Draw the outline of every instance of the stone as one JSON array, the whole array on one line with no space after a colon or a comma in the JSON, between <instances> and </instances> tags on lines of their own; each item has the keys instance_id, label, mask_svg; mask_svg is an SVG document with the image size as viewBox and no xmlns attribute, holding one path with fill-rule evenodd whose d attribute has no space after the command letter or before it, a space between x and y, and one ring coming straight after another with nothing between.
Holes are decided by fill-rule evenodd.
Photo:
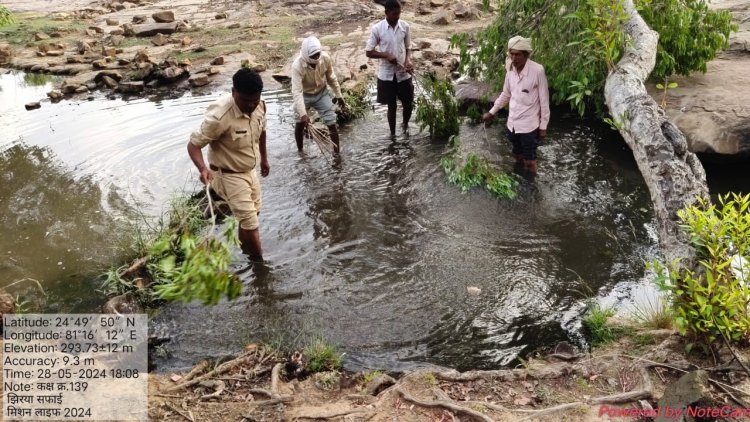
<instances>
[{"instance_id":1,"label":"stone","mask_svg":"<svg viewBox=\"0 0 750 422\"><path fill-rule=\"evenodd\" d=\"M139 93L143 91L144 87L144 81L128 81L126 82L120 82L116 90L123 93Z\"/></svg>"},{"instance_id":2,"label":"stone","mask_svg":"<svg viewBox=\"0 0 750 422\"><path fill-rule=\"evenodd\" d=\"M35 41L39 41L46 40L50 39L50 36L45 33L41 32L37 32L34 36Z\"/></svg>"},{"instance_id":3,"label":"stone","mask_svg":"<svg viewBox=\"0 0 750 422\"><path fill-rule=\"evenodd\" d=\"M11 48L9 44L5 43L0 43L0 64L5 64L10 62L13 56L13 53Z\"/></svg>"},{"instance_id":4,"label":"stone","mask_svg":"<svg viewBox=\"0 0 750 422\"><path fill-rule=\"evenodd\" d=\"M465 81L455 85L455 96L462 105L467 107L472 104L476 104L480 109L489 108L489 106L497 97L499 93L495 92L490 85L483 82L473 81Z\"/></svg>"},{"instance_id":5,"label":"stone","mask_svg":"<svg viewBox=\"0 0 750 422\"><path fill-rule=\"evenodd\" d=\"M16 305L14 297L5 291L4 289L0 288L0 319L3 315L15 313L16 309ZM2 326L0 326L0 331L2 331Z\"/></svg>"},{"instance_id":6,"label":"stone","mask_svg":"<svg viewBox=\"0 0 750 422\"><path fill-rule=\"evenodd\" d=\"M110 298L102 307L102 313L109 314L135 314L144 312L143 308L138 301L136 296L131 293L126 293L121 295Z\"/></svg>"},{"instance_id":7,"label":"stone","mask_svg":"<svg viewBox=\"0 0 750 422\"><path fill-rule=\"evenodd\" d=\"M689 422L695 421L696 419L685 414L688 406L699 407L707 407L712 405L712 400L709 388L708 373L702 370L697 370L681 376L678 380L667 387L658 403L660 409L678 409L682 411L683 418L678 420ZM673 422L678 419L666 416L664 412L654 420L657 422Z\"/></svg>"},{"instance_id":8,"label":"stone","mask_svg":"<svg viewBox=\"0 0 750 422\"><path fill-rule=\"evenodd\" d=\"M182 39L181 44L183 46L188 46L192 43L192 39L188 36L186 36Z\"/></svg>"},{"instance_id":9,"label":"stone","mask_svg":"<svg viewBox=\"0 0 750 422\"><path fill-rule=\"evenodd\" d=\"M125 30L121 28L117 28L112 30L108 33L111 35L121 36L125 34Z\"/></svg>"},{"instance_id":10,"label":"stone","mask_svg":"<svg viewBox=\"0 0 750 422\"><path fill-rule=\"evenodd\" d=\"M207 85L210 82L208 76L203 74L199 74L201 75L195 75L191 76L188 80L191 86L195 87L199 87Z\"/></svg>"},{"instance_id":11,"label":"stone","mask_svg":"<svg viewBox=\"0 0 750 422\"><path fill-rule=\"evenodd\" d=\"M430 6L434 8L439 8L445 6L445 0L430 0Z\"/></svg>"},{"instance_id":12,"label":"stone","mask_svg":"<svg viewBox=\"0 0 750 422\"><path fill-rule=\"evenodd\" d=\"M31 103L26 103L25 106L26 110L32 110L40 108L41 106L40 102L29 102Z\"/></svg>"},{"instance_id":13,"label":"stone","mask_svg":"<svg viewBox=\"0 0 750 422\"><path fill-rule=\"evenodd\" d=\"M458 18L465 19L474 17L473 11L472 11L463 4L462 3L458 3L453 7L454 15Z\"/></svg>"},{"instance_id":14,"label":"stone","mask_svg":"<svg viewBox=\"0 0 750 422\"><path fill-rule=\"evenodd\" d=\"M228 13L226 12L222 12L215 15L215 19L227 19L228 17Z\"/></svg>"},{"instance_id":15,"label":"stone","mask_svg":"<svg viewBox=\"0 0 750 422\"><path fill-rule=\"evenodd\" d=\"M176 81L190 74L184 68L180 67L173 66L165 69L161 72L160 78L163 82L167 83L171 83Z\"/></svg>"},{"instance_id":16,"label":"stone","mask_svg":"<svg viewBox=\"0 0 750 422\"><path fill-rule=\"evenodd\" d=\"M37 73L41 73L47 70L47 65L40 64L36 64L29 69L30 72Z\"/></svg>"},{"instance_id":17,"label":"stone","mask_svg":"<svg viewBox=\"0 0 750 422\"><path fill-rule=\"evenodd\" d=\"M144 15L134 15L132 19L132 23L136 24L140 24L145 23L148 21L148 16Z\"/></svg>"},{"instance_id":18,"label":"stone","mask_svg":"<svg viewBox=\"0 0 750 422\"><path fill-rule=\"evenodd\" d=\"M217 57L210 62L211 65L223 65L225 60L223 56L218 56L220 57Z\"/></svg>"},{"instance_id":19,"label":"stone","mask_svg":"<svg viewBox=\"0 0 750 422\"><path fill-rule=\"evenodd\" d=\"M227 26L227 29L237 29L241 28L241 24L239 23L234 23Z\"/></svg>"},{"instance_id":20,"label":"stone","mask_svg":"<svg viewBox=\"0 0 750 422\"><path fill-rule=\"evenodd\" d=\"M221 69L217 67L213 66L210 66L207 71L208 75L213 75L217 74L221 72Z\"/></svg>"},{"instance_id":21,"label":"stone","mask_svg":"<svg viewBox=\"0 0 750 422\"><path fill-rule=\"evenodd\" d=\"M111 78L112 79L118 82L122 80L123 78L122 74L119 71L115 70L103 70L105 71L100 71L94 78L94 82L98 83L105 77Z\"/></svg>"},{"instance_id":22,"label":"stone","mask_svg":"<svg viewBox=\"0 0 750 422\"><path fill-rule=\"evenodd\" d=\"M156 46L161 46L166 45L169 41L168 37L162 33L158 33L160 34L156 34L151 40L151 43Z\"/></svg>"},{"instance_id":23,"label":"stone","mask_svg":"<svg viewBox=\"0 0 750 422\"><path fill-rule=\"evenodd\" d=\"M64 34L60 32L56 31L49 34L51 38L62 38Z\"/></svg>"},{"instance_id":24,"label":"stone","mask_svg":"<svg viewBox=\"0 0 750 422\"><path fill-rule=\"evenodd\" d=\"M104 85L111 89L113 89L117 88L118 84L118 82L112 78L108 76L102 76L101 81Z\"/></svg>"},{"instance_id":25,"label":"stone","mask_svg":"<svg viewBox=\"0 0 750 422\"><path fill-rule=\"evenodd\" d=\"M140 63L135 71L131 73L131 79L139 81L149 78L155 69L153 64L149 62Z\"/></svg>"},{"instance_id":26,"label":"stone","mask_svg":"<svg viewBox=\"0 0 750 422\"><path fill-rule=\"evenodd\" d=\"M96 31L95 31L91 29L85 29L84 32L87 36L91 37L95 37L97 35Z\"/></svg>"},{"instance_id":27,"label":"stone","mask_svg":"<svg viewBox=\"0 0 750 422\"><path fill-rule=\"evenodd\" d=\"M153 20L158 23L170 23L175 21L174 11L161 11L153 14L152 15Z\"/></svg>"},{"instance_id":28,"label":"stone","mask_svg":"<svg viewBox=\"0 0 750 422\"><path fill-rule=\"evenodd\" d=\"M109 39L109 41L111 45L116 47L121 45L124 40L124 36L122 35L111 35Z\"/></svg>"},{"instance_id":29,"label":"stone","mask_svg":"<svg viewBox=\"0 0 750 422\"><path fill-rule=\"evenodd\" d=\"M76 87L75 93L79 94L81 93L85 93L89 90L87 86L83 85L82 85L77 88Z\"/></svg>"},{"instance_id":30,"label":"stone","mask_svg":"<svg viewBox=\"0 0 750 422\"><path fill-rule=\"evenodd\" d=\"M266 71L267 69L265 65L263 64L257 64L251 67L256 72L261 73Z\"/></svg>"},{"instance_id":31,"label":"stone","mask_svg":"<svg viewBox=\"0 0 750 422\"><path fill-rule=\"evenodd\" d=\"M63 97L63 93L59 90L53 90L49 92L48 91L47 96L54 102L61 100Z\"/></svg>"},{"instance_id":32,"label":"stone","mask_svg":"<svg viewBox=\"0 0 750 422\"><path fill-rule=\"evenodd\" d=\"M67 56L66 59L66 63L73 64L79 64L84 63L87 61L85 59L80 57L74 56Z\"/></svg>"},{"instance_id":33,"label":"stone","mask_svg":"<svg viewBox=\"0 0 750 422\"><path fill-rule=\"evenodd\" d=\"M64 81L61 87L61 91L65 94L73 94L77 90L79 86L82 86L80 84L72 83L66 80L67 81Z\"/></svg>"},{"instance_id":34,"label":"stone","mask_svg":"<svg viewBox=\"0 0 750 422\"><path fill-rule=\"evenodd\" d=\"M48 52L52 47L50 44L46 43L42 43L37 46L37 50L44 53Z\"/></svg>"},{"instance_id":35,"label":"stone","mask_svg":"<svg viewBox=\"0 0 750 422\"><path fill-rule=\"evenodd\" d=\"M425 6L421 4L417 7L417 14L422 15L427 15L432 13L432 10Z\"/></svg>"},{"instance_id":36,"label":"stone","mask_svg":"<svg viewBox=\"0 0 750 422\"><path fill-rule=\"evenodd\" d=\"M92 49L91 45L85 41L78 41L77 44L77 50L79 54L83 55L91 51Z\"/></svg>"},{"instance_id":37,"label":"stone","mask_svg":"<svg viewBox=\"0 0 750 422\"><path fill-rule=\"evenodd\" d=\"M132 25L132 35L143 37L149 37L158 34L172 34L177 31L177 23L172 22L170 23L158 23L154 24ZM128 31L126 29L125 34L128 35Z\"/></svg>"},{"instance_id":38,"label":"stone","mask_svg":"<svg viewBox=\"0 0 750 422\"><path fill-rule=\"evenodd\" d=\"M106 21L107 25L112 26L117 26L119 25L119 21L115 19L109 18L107 18Z\"/></svg>"},{"instance_id":39,"label":"stone","mask_svg":"<svg viewBox=\"0 0 750 422\"><path fill-rule=\"evenodd\" d=\"M116 53L116 48L114 47L102 47L102 53L104 56L111 57L115 57Z\"/></svg>"},{"instance_id":40,"label":"stone","mask_svg":"<svg viewBox=\"0 0 750 422\"><path fill-rule=\"evenodd\" d=\"M192 66L192 62L189 58L185 58L178 63L179 66L188 67Z\"/></svg>"},{"instance_id":41,"label":"stone","mask_svg":"<svg viewBox=\"0 0 750 422\"><path fill-rule=\"evenodd\" d=\"M422 51L421 49L422 57L424 60L433 61L441 57L443 55L439 55L438 53L431 49L423 49Z\"/></svg>"},{"instance_id":42,"label":"stone","mask_svg":"<svg viewBox=\"0 0 750 422\"><path fill-rule=\"evenodd\" d=\"M432 21L433 24L442 26L449 25L452 21L452 13L444 10L438 13L438 14Z\"/></svg>"},{"instance_id":43,"label":"stone","mask_svg":"<svg viewBox=\"0 0 750 422\"><path fill-rule=\"evenodd\" d=\"M51 50L46 53L47 56L59 57L64 55L64 51L60 50Z\"/></svg>"},{"instance_id":44,"label":"stone","mask_svg":"<svg viewBox=\"0 0 750 422\"><path fill-rule=\"evenodd\" d=\"M92 67L95 69L106 69L108 65L108 62L104 59L100 59L92 62Z\"/></svg>"},{"instance_id":45,"label":"stone","mask_svg":"<svg viewBox=\"0 0 750 422\"><path fill-rule=\"evenodd\" d=\"M95 32L95 34L102 34L104 33L104 29L98 26L90 26L87 28Z\"/></svg>"},{"instance_id":46,"label":"stone","mask_svg":"<svg viewBox=\"0 0 750 422\"><path fill-rule=\"evenodd\" d=\"M151 62L151 60L149 56L148 55L146 50L139 50L135 55L133 59L133 62L140 63L147 62Z\"/></svg>"},{"instance_id":47,"label":"stone","mask_svg":"<svg viewBox=\"0 0 750 422\"><path fill-rule=\"evenodd\" d=\"M47 55L46 52L42 51L37 51L36 54L37 57L45 57Z\"/></svg>"}]
</instances>

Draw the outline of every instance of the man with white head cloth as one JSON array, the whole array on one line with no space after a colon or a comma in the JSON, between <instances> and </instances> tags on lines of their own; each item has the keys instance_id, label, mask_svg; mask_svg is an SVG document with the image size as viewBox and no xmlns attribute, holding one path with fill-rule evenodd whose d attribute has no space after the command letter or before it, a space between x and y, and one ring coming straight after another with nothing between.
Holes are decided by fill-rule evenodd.
<instances>
[{"instance_id":1,"label":"man with white head cloth","mask_svg":"<svg viewBox=\"0 0 750 422\"><path fill-rule=\"evenodd\" d=\"M510 108L507 122L508 138L512 145L517 164L522 166L532 176L537 174L537 149L539 142L546 137L546 131L550 118L548 85L543 66L529 59L532 50L531 39L520 36L515 36L509 40L508 47L509 62L502 91L489 112L484 114L483 120L488 123L499 110L509 104Z\"/></svg>"},{"instance_id":2,"label":"man with white head cloth","mask_svg":"<svg viewBox=\"0 0 750 422\"><path fill-rule=\"evenodd\" d=\"M295 126L295 140L299 151L303 149L303 132L305 127L312 122L306 110L310 108L317 110L323 120L328 127L332 140L335 145L335 152L339 153L339 137L336 125L336 115L333 101L329 92L328 87L329 85L336 101L343 107L343 99L339 83L333 69L333 62L330 56L322 50L320 41L314 35L303 39L300 54L295 60L292 66L292 90L294 109L299 119Z\"/></svg>"}]
</instances>

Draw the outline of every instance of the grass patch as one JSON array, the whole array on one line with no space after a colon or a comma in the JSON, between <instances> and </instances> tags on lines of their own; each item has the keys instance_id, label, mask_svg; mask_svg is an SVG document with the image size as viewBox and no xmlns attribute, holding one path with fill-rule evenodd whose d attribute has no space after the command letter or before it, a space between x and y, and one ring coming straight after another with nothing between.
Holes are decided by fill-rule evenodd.
<instances>
[{"instance_id":1,"label":"grass patch","mask_svg":"<svg viewBox=\"0 0 750 422\"><path fill-rule=\"evenodd\" d=\"M669 304L663 300L661 296L648 297L645 301L639 301L634 304L632 311L632 317L634 321L646 328L653 329L672 329L674 325L674 313Z\"/></svg>"},{"instance_id":2,"label":"grass patch","mask_svg":"<svg viewBox=\"0 0 750 422\"><path fill-rule=\"evenodd\" d=\"M360 384L365 385L369 384L372 381L380 376L384 374L384 372L380 370L372 370L374 371L369 371L363 374L361 379Z\"/></svg>"},{"instance_id":3,"label":"grass patch","mask_svg":"<svg viewBox=\"0 0 750 422\"><path fill-rule=\"evenodd\" d=\"M608 319L616 314L612 308L604 308L595 301L591 301L588 305L586 314L583 319L583 324L587 332L588 339L593 348L613 342L618 337L616 331L618 331L608 324Z\"/></svg>"},{"instance_id":4,"label":"grass patch","mask_svg":"<svg viewBox=\"0 0 750 422\"><path fill-rule=\"evenodd\" d=\"M307 366L307 370L312 373L327 371L335 371L341 368L341 363L342 355L339 354L335 346L320 337L316 337L304 348L304 354L308 361Z\"/></svg>"},{"instance_id":5,"label":"grass patch","mask_svg":"<svg viewBox=\"0 0 750 422\"><path fill-rule=\"evenodd\" d=\"M34 34L41 32L45 33L49 35L53 32L61 32L65 33L78 32L87 27L86 22L75 20L55 20L43 15L36 13L23 13L16 16L15 22L4 26L0 27L0 32L4 34L5 39L8 43L18 46L35 45L39 42L34 41ZM76 33L68 35L77 37ZM62 39L51 39L57 42Z\"/></svg>"}]
</instances>

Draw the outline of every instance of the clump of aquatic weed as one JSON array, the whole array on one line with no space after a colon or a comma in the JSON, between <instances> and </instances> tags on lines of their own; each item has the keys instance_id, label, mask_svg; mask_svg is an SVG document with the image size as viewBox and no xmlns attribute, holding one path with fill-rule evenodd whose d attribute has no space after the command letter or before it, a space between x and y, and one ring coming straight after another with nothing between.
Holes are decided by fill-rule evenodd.
<instances>
[{"instance_id":1,"label":"clump of aquatic weed","mask_svg":"<svg viewBox=\"0 0 750 422\"><path fill-rule=\"evenodd\" d=\"M517 195L516 188L518 181L511 175L496 169L492 165L487 159L478 157L475 153L469 153L462 167L457 162L460 151L460 141L458 136L452 136L449 142L450 148L448 153L440 159L440 164L447 175L450 182L460 187L463 193L477 186L482 186L494 195L501 198L514 199Z\"/></svg>"},{"instance_id":2,"label":"clump of aquatic weed","mask_svg":"<svg viewBox=\"0 0 750 422\"><path fill-rule=\"evenodd\" d=\"M304 354L307 360L306 368L308 372L313 373L327 371L335 371L341 368L342 354L339 354L335 346L319 337L314 339L304 348Z\"/></svg>"},{"instance_id":3,"label":"clump of aquatic weed","mask_svg":"<svg viewBox=\"0 0 750 422\"><path fill-rule=\"evenodd\" d=\"M355 119L364 117L367 111L371 106L370 96L368 88L369 82L367 79L363 79L350 88L342 88L342 93L345 106L337 108L337 121L339 124L349 122Z\"/></svg>"}]
</instances>

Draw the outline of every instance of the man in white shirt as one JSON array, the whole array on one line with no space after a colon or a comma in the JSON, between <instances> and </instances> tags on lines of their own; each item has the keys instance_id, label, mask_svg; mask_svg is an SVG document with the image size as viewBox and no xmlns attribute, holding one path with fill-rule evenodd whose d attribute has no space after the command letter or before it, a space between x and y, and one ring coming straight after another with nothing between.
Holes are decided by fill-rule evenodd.
<instances>
[{"instance_id":1,"label":"man in white shirt","mask_svg":"<svg viewBox=\"0 0 750 422\"><path fill-rule=\"evenodd\" d=\"M391 136L395 138L396 125L397 99L401 101L403 109L403 121L402 126L404 133L408 134L408 124L413 110L414 88L412 81L413 66L410 59L409 45L411 41L409 24L400 20L401 6L398 0L388 0L384 2L385 12L385 19L372 26L371 34L365 48L367 57L381 59L378 71L377 98L378 103L388 105L387 115Z\"/></svg>"},{"instance_id":2,"label":"man in white shirt","mask_svg":"<svg viewBox=\"0 0 750 422\"><path fill-rule=\"evenodd\" d=\"M339 153L339 136L336 125L336 114L333 102L329 93L328 86L330 86L336 101L343 107L343 98L339 83L333 69L333 62L330 56L321 50L321 43L316 37L312 36L303 40L300 53L292 65L292 89L294 109L299 119L295 126L295 140L299 151L303 149L303 131L305 126L309 125L311 121L307 113L308 108L315 108L328 127L331 139L335 145L334 153Z\"/></svg>"}]
</instances>

